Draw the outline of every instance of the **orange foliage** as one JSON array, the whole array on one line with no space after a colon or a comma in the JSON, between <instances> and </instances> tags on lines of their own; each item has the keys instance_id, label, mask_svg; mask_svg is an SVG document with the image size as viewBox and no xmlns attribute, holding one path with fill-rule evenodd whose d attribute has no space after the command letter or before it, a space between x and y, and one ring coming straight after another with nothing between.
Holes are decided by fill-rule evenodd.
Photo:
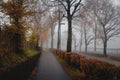
<instances>
[{"instance_id":1,"label":"orange foliage","mask_svg":"<svg viewBox=\"0 0 120 80\"><path fill-rule=\"evenodd\" d=\"M80 71L84 72L88 77L87 76L87 80L89 79L90 80L119 80L120 78L120 67L117 67L106 62L104 62L94 59L88 59L84 56L80 55L76 53L68 53L65 51L54 49L52 49L53 53L57 54L57 55L65 60L69 65L77 68L81 70ZM116 77L118 79L113 79ZM103 76L105 77L102 77Z\"/></svg>"}]
</instances>

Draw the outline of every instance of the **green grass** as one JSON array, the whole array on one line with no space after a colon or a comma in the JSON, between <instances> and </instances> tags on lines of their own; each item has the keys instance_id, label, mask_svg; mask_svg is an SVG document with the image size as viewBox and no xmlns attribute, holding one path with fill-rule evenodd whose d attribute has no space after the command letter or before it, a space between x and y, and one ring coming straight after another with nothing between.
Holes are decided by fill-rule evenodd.
<instances>
[{"instance_id":1,"label":"green grass","mask_svg":"<svg viewBox=\"0 0 120 80\"><path fill-rule=\"evenodd\" d=\"M85 74L81 72L80 71L80 70L73 67L67 64L64 60L59 57L60 56L55 55L57 60L58 60L58 61L62 66L64 69L68 74L71 78L73 80L84 80L85 76Z\"/></svg>"},{"instance_id":2,"label":"green grass","mask_svg":"<svg viewBox=\"0 0 120 80\"><path fill-rule=\"evenodd\" d=\"M38 53L37 52L37 51L33 49L25 49L24 53L23 54L28 57L30 57Z\"/></svg>"}]
</instances>

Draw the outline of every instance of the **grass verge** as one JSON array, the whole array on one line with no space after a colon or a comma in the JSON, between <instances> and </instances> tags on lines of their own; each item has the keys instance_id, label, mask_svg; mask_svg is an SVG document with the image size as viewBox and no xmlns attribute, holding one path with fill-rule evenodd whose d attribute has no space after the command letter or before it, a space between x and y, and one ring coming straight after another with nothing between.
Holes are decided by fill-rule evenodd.
<instances>
[{"instance_id":1,"label":"grass verge","mask_svg":"<svg viewBox=\"0 0 120 80\"><path fill-rule=\"evenodd\" d=\"M0 71L4 71L9 68L13 67L20 63L25 61L30 57L38 53L37 52L36 50L26 49L25 50L23 53L19 54L11 53L5 56L0 59Z\"/></svg>"},{"instance_id":2,"label":"grass verge","mask_svg":"<svg viewBox=\"0 0 120 80\"><path fill-rule=\"evenodd\" d=\"M64 69L68 74L71 78L73 80L84 80L85 76L85 74L81 72L80 71L80 70L73 67L72 67L65 62L64 60L59 57L60 56L55 55L57 60L58 60L58 61L62 66Z\"/></svg>"}]
</instances>

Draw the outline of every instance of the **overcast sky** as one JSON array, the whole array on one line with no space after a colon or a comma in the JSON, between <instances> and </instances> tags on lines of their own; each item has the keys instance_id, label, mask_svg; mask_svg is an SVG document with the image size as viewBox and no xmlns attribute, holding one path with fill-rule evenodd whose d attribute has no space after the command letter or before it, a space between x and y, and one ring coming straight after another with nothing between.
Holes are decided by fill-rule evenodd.
<instances>
[{"instance_id":1,"label":"overcast sky","mask_svg":"<svg viewBox=\"0 0 120 80\"><path fill-rule=\"evenodd\" d=\"M120 4L120 0L111 0L115 3L114 4L119 6Z\"/></svg>"}]
</instances>

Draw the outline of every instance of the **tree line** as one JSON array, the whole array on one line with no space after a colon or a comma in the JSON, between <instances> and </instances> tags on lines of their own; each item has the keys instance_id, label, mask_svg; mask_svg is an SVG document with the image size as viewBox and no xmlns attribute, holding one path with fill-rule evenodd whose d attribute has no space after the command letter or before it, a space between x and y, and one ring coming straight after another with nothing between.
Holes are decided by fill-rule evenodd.
<instances>
[{"instance_id":1,"label":"tree line","mask_svg":"<svg viewBox=\"0 0 120 80\"><path fill-rule=\"evenodd\" d=\"M1 19L0 25L1 23L0 28L0 57L2 57L12 53L21 54L24 52L25 48L29 47L31 46L27 46L27 43L31 44L33 46L33 45L37 45L36 42L36 34L34 30L30 25L29 27L29 24L31 20L27 20L28 18L29 17L34 15L35 14L35 10L34 10L30 7L36 6L34 5L35 1L33 0L6 0L8 1L1 0L0 3L0 14L1 18L0 21ZM35 49L36 47L36 46L34 47Z\"/></svg>"},{"instance_id":2,"label":"tree line","mask_svg":"<svg viewBox=\"0 0 120 80\"><path fill-rule=\"evenodd\" d=\"M66 18L68 23L68 28L67 32L68 36L67 41L67 52L71 52L72 50L72 46L74 38L73 28L74 29L75 29L79 30L80 34L79 36L81 37L79 44L80 44L80 50L83 43L85 44L85 50L86 54L88 50L88 45L92 42L94 42L94 51L96 51L97 45L98 42L102 41L103 47L103 52L104 56L107 56L107 53L108 41L114 37L118 37L120 33L120 17L119 6L117 6L114 4L112 3L115 1L103 0L99 0L101 1L95 0L84 0L86 1L80 0L48 0L42 0L44 4L52 8L57 6L58 8L58 15L62 14L61 15L62 19L60 18L57 20L62 21L63 18ZM59 27L58 29L58 45L56 46L59 46L60 33L59 32L61 31ZM78 25L80 27L76 27L74 28L74 23ZM60 48L58 47L57 47L58 49Z\"/></svg>"},{"instance_id":3,"label":"tree line","mask_svg":"<svg viewBox=\"0 0 120 80\"><path fill-rule=\"evenodd\" d=\"M88 46L91 42L94 42L94 51L96 51L97 42L102 41L103 43L104 52L103 52L106 57L107 55L107 45L109 40L114 37L118 36L120 33L120 15L119 6L117 6L113 5L111 1L107 0L99 0L101 1L95 0L84 0L86 1L80 0L7 0L9 1L5 2L2 0L0 3L0 12L5 15L3 16L8 19L6 19L1 22L0 31L0 55L6 54L9 53L22 53L26 47L35 48L39 48L39 46L43 47L43 42L47 41L50 36L51 36L51 48L53 48L54 40L54 33L56 26L57 25L58 25L58 29L57 33L58 37L57 45L56 49L60 49L61 45L61 36L62 38L61 31L62 33L61 27L61 23L63 19L66 19L68 24L68 28L67 33L68 34L67 41L67 52L71 52L72 50L72 44L74 44L75 46L73 47L76 47L76 41L75 36L76 38L76 34L74 34L73 30L79 31L79 35L80 39L79 43L80 49L80 51L84 42L85 46L85 51L87 54ZM79 27L75 27L76 23Z\"/></svg>"}]
</instances>

